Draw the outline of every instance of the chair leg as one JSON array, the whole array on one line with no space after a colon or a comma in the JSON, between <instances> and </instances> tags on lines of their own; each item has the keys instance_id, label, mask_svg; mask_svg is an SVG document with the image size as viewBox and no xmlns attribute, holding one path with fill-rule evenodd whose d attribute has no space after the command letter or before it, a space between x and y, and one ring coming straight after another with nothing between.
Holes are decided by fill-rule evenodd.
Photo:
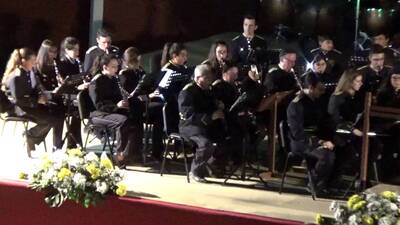
<instances>
[{"instance_id":1,"label":"chair leg","mask_svg":"<svg viewBox=\"0 0 400 225\"><path fill-rule=\"evenodd\" d=\"M3 120L3 124L1 134L2 137L4 132L5 126L7 121L5 120Z\"/></svg>"},{"instance_id":2,"label":"chair leg","mask_svg":"<svg viewBox=\"0 0 400 225\"><path fill-rule=\"evenodd\" d=\"M184 139L182 139L180 140L181 144L181 149L184 156L185 172L186 172L187 182L190 183L190 179L189 174L188 165L186 151L184 144Z\"/></svg>"},{"instance_id":3,"label":"chair leg","mask_svg":"<svg viewBox=\"0 0 400 225\"><path fill-rule=\"evenodd\" d=\"M311 172L311 171L308 167L308 163L307 165L307 170L308 178L310 185L311 196L314 201L316 197L316 196L314 183L312 179Z\"/></svg>"},{"instance_id":4,"label":"chair leg","mask_svg":"<svg viewBox=\"0 0 400 225\"><path fill-rule=\"evenodd\" d=\"M280 187L279 192L279 194L281 194L284 186L284 184L286 177L288 166L289 157L291 156L287 155L286 157L284 169L282 178Z\"/></svg>"},{"instance_id":5,"label":"chair leg","mask_svg":"<svg viewBox=\"0 0 400 225\"><path fill-rule=\"evenodd\" d=\"M15 135L15 133L18 121L17 123L17 120L14 124L13 135Z\"/></svg>"},{"instance_id":6,"label":"chair leg","mask_svg":"<svg viewBox=\"0 0 400 225\"><path fill-rule=\"evenodd\" d=\"M47 146L46 141L44 138L43 143L46 154L48 151L47 150ZM54 150L53 149L53 151L54 151Z\"/></svg>"},{"instance_id":7,"label":"chair leg","mask_svg":"<svg viewBox=\"0 0 400 225\"><path fill-rule=\"evenodd\" d=\"M376 182L379 183L379 178L377 164L375 160L373 163L374 174Z\"/></svg>"},{"instance_id":8,"label":"chair leg","mask_svg":"<svg viewBox=\"0 0 400 225\"><path fill-rule=\"evenodd\" d=\"M169 148L168 148L170 140L169 137L165 143L164 150L164 154L162 163L160 173L161 177L162 176L165 168L166 159L169 153Z\"/></svg>"},{"instance_id":9,"label":"chair leg","mask_svg":"<svg viewBox=\"0 0 400 225\"><path fill-rule=\"evenodd\" d=\"M91 134L91 129L88 129L88 131L85 141L83 148L83 151L86 151L87 143L89 138L90 132Z\"/></svg>"}]
</instances>

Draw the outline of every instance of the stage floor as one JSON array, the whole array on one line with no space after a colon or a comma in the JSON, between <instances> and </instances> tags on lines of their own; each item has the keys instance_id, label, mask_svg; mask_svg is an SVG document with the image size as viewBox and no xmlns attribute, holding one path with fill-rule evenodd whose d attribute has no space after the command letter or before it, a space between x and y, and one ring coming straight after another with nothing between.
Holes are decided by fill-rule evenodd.
<instances>
[{"instance_id":1,"label":"stage floor","mask_svg":"<svg viewBox=\"0 0 400 225\"><path fill-rule=\"evenodd\" d=\"M157 168L152 173L152 168L140 167L129 167L126 171L126 183L128 187L128 195L175 203L214 209L244 213L309 222L313 222L316 214L319 213L326 215L331 215L328 209L331 202L329 199L318 199L314 202L309 194L294 194L284 193L280 195L278 192L254 188L254 185L261 184L258 180L248 181L229 180L229 185L223 185L223 179L211 179L212 183L203 184L193 182L187 184L185 175L175 175L165 174L162 178L157 172ZM18 125L14 133L14 124L10 123L6 125L3 135L0 138L1 147L0 168L0 179L7 179L16 180L21 172L29 173L39 159L28 159L26 152L22 135L22 125ZM37 146L36 157L44 153L44 146ZM50 134L47 139L47 148L51 149L52 138ZM90 147L98 150L100 147L98 142L93 142Z\"/></svg>"}]
</instances>

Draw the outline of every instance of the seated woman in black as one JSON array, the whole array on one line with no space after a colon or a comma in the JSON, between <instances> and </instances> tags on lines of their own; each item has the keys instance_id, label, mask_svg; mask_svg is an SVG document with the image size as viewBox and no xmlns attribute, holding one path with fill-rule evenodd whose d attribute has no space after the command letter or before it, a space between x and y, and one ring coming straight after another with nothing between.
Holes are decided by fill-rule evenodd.
<instances>
[{"instance_id":1,"label":"seated woman in black","mask_svg":"<svg viewBox=\"0 0 400 225\"><path fill-rule=\"evenodd\" d=\"M210 66L211 71L214 77L213 80L222 79L223 67L226 61L229 60L228 52L228 46L226 42L221 40L217 40L219 41L214 42L211 46L208 57L202 64L206 64Z\"/></svg>"},{"instance_id":2,"label":"seated woman in black","mask_svg":"<svg viewBox=\"0 0 400 225\"><path fill-rule=\"evenodd\" d=\"M125 50L123 57L123 67L119 74L118 78L120 79L121 84L125 91L127 91L130 95L133 91L136 87L141 79L146 73L140 65L140 55L138 49L134 47L130 47Z\"/></svg>"},{"instance_id":3,"label":"seated woman in black","mask_svg":"<svg viewBox=\"0 0 400 225\"><path fill-rule=\"evenodd\" d=\"M62 136L63 116L64 115L52 112L48 105L48 99L44 94L44 88L33 72L33 68L36 62L36 56L34 52L27 48L23 48L19 49L15 49L11 55L3 78L3 81L9 89L16 105L30 118L37 124L26 132L27 144L27 152L29 157L31 157L31 153L35 148L35 144L41 143L46 137L51 128L53 128L53 149L62 149Z\"/></svg>"},{"instance_id":4,"label":"seated woman in black","mask_svg":"<svg viewBox=\"0 0 400 225\"><path fill-rule=\"evenodd\" d=\"M116 150L117 150L116 155L113 156L117 163L123 163L126 159L129 153L132 153L135 148L140 148L139 141L142 141L141 137L137 137L141 132L132 131L132 129L142 129L141 124L138 124L137 121L130 118L130 114L134 109L130 105L128 101L123 99L119 88L116 76L118 69L118 58L115 56L110 54L108 55L103 55L97 63L99 63L98 68L101 68L101 73L96 75L93 79L89 87L89 94L96 107L96 110L90 114L94 124L103 125L116 130L116 135L115 140L117 141Z\"/></svg>"},{"instance_id":5,"label":"seated woman in black","mask_svg":"<svg viewBox=\"0 0 400 225\"><path fill-rule=\"evenodd\" d=\"M391 137L384 140L383 162L386 162L382 166L382 171L383 179L388 181L392 181L394 177L399 174L395 171L400 171L400 124L393 119L378 119L374 121L374 127L384 133L389 133ZM400 108L400 66L395 66L391 71L388 79L383 82L383 86L378 90L377 97L377 105L380 106L395 108Z\"/></svg>"}]
</instances>

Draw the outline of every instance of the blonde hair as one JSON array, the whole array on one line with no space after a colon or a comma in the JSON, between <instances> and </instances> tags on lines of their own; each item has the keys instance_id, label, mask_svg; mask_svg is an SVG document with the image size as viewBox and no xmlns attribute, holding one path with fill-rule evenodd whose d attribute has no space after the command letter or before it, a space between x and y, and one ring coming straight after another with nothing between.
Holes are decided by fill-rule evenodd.
<instances>
[{"instance_id":1,"label":"blonde hair","mask_svg":"<svg viewBox=\"0 0 400 225\"><path fill-rule=\"evenodd\" d=\"M19 48L21 49L16 49L12 52L8 61L6 67L3 77L2 82L2 84L7 85L10 78L12 76L16 69L18 69L22 64L22 60L29 60L30 57L35 55L34 51L28 48Z\"/></svg>"},{"instance_id":2,"label":"blonde hair","mask_svg":"<svg viewBox=\"0 0 400 225\"><path fill-rule=\"evenodd\" d=\"M352 87L352 83L358 76L362 76L362 74L357 71L353 69L349 69L349 70L344 71L339 81L333 94L335 95L339 95L343 93L350 93L350 91Z\"/></svg>"},{"instance_id":3,"label":"blonde hair","mask_svg":"<svg viewBox=\"0 0 400 225\"><path fill-rule=\"evenodd\" d=\"M137 48L133 47L130 47L126 49L124 53L124 66L130 68L134 69L138 69L140 68L139 61L139 55L140 57L139 51Z\"/></svg>"}]
</instances>

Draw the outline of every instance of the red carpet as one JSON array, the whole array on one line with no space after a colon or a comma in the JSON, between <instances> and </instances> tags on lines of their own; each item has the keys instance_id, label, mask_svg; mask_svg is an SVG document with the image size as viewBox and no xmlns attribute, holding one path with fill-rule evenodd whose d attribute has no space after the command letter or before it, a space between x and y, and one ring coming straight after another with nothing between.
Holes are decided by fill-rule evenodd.
<instances>
[{"instance_id":1,"label":"red carpet","mask_svg":"<svg viewBox=\"0 0 400 225\"><path fill-rule=\"evenodd\" d=\"M44 201L44 194L28 189L26 183L10 181L0 181L0 225L218 225L298 225L303 223L294 221L264 217L238 213L208 209L145 199L135 198L126 198L110 197L106 200L102 202L96 207L86 209L70 201L65 203L59 208L49 208Z\"/></svg>"}]
</instances>

